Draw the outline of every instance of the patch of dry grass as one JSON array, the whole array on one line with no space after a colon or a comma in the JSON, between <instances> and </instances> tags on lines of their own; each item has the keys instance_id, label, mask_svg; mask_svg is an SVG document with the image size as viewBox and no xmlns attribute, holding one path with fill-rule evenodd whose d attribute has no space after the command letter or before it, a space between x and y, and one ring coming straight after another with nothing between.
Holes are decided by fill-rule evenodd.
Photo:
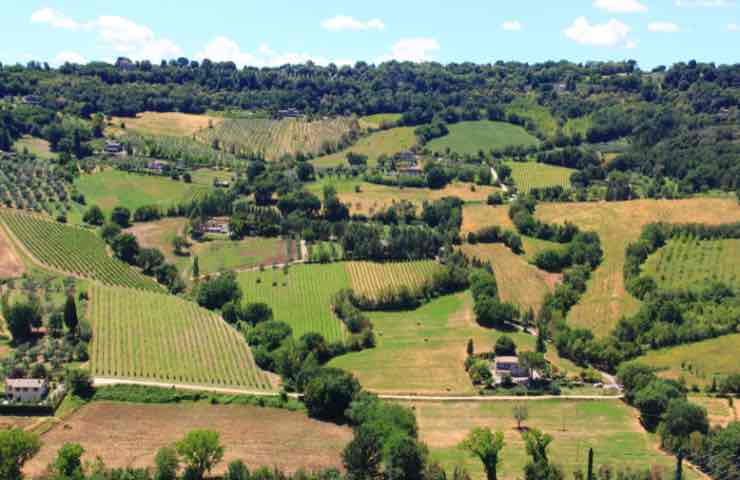
<instances>
[{"instance_id":1,"label":"patch of dry grass","mask_svg":"<svg viewBox=\"0 0 740 480\"><path fill-rule=\"evenodd\" d=\"M16 278L21 276L26 270L26 268L20 257L16 252L11 242L7 237L4 227L0 226L0 278Z\"/></svg>"},{"instance_id":2,"label":"patch of dry grass","mask_svg":"<svg viewBox=\"0 0 740 480\"><path fill-rule=\"evenodd\" d=\"M114 117L110 118L111 126L107 129L112 133L122 133L121 124L125 124L125 130L144 135L165 136L191 136L195 133L210 126L216 126L223 122L223 118L204 115L190 114L175 112L144 112L137 114L135 118L123 117Z\"/></svg>"}]
</instances>

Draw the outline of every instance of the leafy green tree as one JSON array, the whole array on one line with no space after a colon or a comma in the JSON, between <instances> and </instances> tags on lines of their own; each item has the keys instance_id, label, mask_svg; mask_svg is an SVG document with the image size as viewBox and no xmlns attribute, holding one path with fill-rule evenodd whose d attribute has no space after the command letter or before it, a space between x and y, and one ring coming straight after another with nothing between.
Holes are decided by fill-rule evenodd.
<instances>
[{"instance_id":1,"label":"leafy green tree","mask_svg":"<svg viewBox=\"0 0 740 480\"><path fill-rule=\"evenodd\" d=\"M513 406L512 411L513 416L517 423L517 429L522 430L521 423L527 420L529 416L528 408L525 403L518 403Z\"/></svg>"},{"instance_id":2,"label":"leafy green tree","mask_svg":"<svg viewBox=\"0 0 740 480\"><path fill-rule=\"evenodd\" d=\"M410 436L397 434L393 436L385 442L385 473L388 478L403 480L420 480L424 479L424 472L428 455L428 450L426 446Z\"/></svg>"},{"instance_id":3,"label":"leafy green tree","mask_svg":"<svg viewBox=\"0 0 740 480\"><path fill-rule=\"evenodd\" d=\"M498 338L495 344L494 351L495 355L500 356L509 356L516 355L517 348L515 343L508 335L503 335Z\"/></svg>"},{"instance_id":4,"label":"leafy green tree","mask_svg":"<svg viewBox=\"0 0 740 480\"><path fill-rule=\"evenodd\" d=\"M485 296L475 302L474 309L477 321L481 326L488 327L503 327L515 321L518 317L519 313L517 309L513 304L506 302L502 302L497 299Z\"/></svg>"},{"instance_id":5,"label":"leafy green tree","mask_svg":"<svg viewBox=\"0 0 740 480\"><path fill-rule=\"evenodd\" d=\"M161 251L155 248L142 248L136 256L135 262L142 270L145 275L152 275L157 268L164 264L165 258Z\"/></svg>"},{"instance_id":6,"label":"leafy green tree","mask_svg":"<svg viewBox=\"0 0 740 480\"><path fill-rule=\"evenodd\" d=\"M19 480L23 478L22 471L24 464L37 454L41 447L41 443L37 435L22 430L18 428L11 428L13 429L0 430L0 478L10 480Z\"/></svg>"},{"instance_id":7,"label":"leafy green tree","mask_svg":"<svg viewBox=\"0 0 740 480\"><path fill-rule=\"evenodd\" d=\"M83 221L88 224L93 225L100 226L105 222L105 218L103 213L101 209L96 205L91 205L83 215Z\"/></svg>"},{"instance_id":8,"label":"leafy green tree","mask_svg":"<svg viewBox=\"0 0 740 480\"><path fill-rule=\"evenodd\" d=\"M130 226L131 215L131 211L127 208L122 206L118 206L113 209L111 216L111 222L118 225L122 228L126 228Z\"/></svg>"},{"instance_id":9,"label":"leafy green tree","mask_svg":"<svg viewBox=\"0 0 740 480\"><path fill-rule=\"evenodd\" d=\"M646 428L652 431L657 427L661 420L663 415L667 408L670 401L677 398L681 398L685 399L685 395L680 386L673 382L657 378L636 393L634 403L640 412L641 419Z\"/></svg>"},{"instance_id":10,"label":"leafy green tree","mask_svg":"<svg viewBox=\"0 0 740 480\"><path fill-rule=\"evenodd\" d=\"M224 480L250 480L250 473L246 465L240 460L236 460L231 462L228 466L226 475Z\"/></svg>"},{"instance_id":11,"label":"leafy green tree","mask_svg":"<svg viewBox=\"0 0 740 480\"><path fill-rule=\"evenodd\" d=\"M661 438L661 445L668 450L675 452L686 452L688 449L689 438L692 433L697 432L706 435L709 429L709 423L706 410L702 407L691 403L684 399L674 399L669 402L658 430Z\"/></svg>"},{"instance_id":12,"label":"leafy green tree","mask_svg":"<svg viewBox=\"0 0 740 480\"><path fill-rule=\"evenodd\" d=\"M219 309L228 302L240 302L243 294L237 281L236 276L233 272L226 272L218 276L212 278L199 284L196 291L196 299L199 305L212 310Z\"/></svg>"},{"instance_id":13,"label":"leafy green tree","mask_svg":"<svg viewBox=\"0 0 740 480\"><path fill-rule=\"evenodd\" d=\"M64 322L69 332L76 333L79 323L76 304L74 297L72 295L68 295L65 303L64 312Z\"/></svg>"},{"instance_id":14,"label":"leafy green tree","mask_svg":"<svg viewBox=\"0 0 740 480\"><path fill-rule=\"evenodd\" d=\"M480 459L483 464L486 474L488 480L497 480L497 468L500 461L500 453L504 445L504 437L502 432L493 432L488 428L474 428L460 445L461 448Z\"/></svg>"},{"instance_id":15,"label":"leafy green tree","mask_svg":"<svg viewBox=\"0 0 740 480\"><path fill-rule=\"evenodd\" d=\"M166 446L159 449L155 457L155 463L156 467L154 475L154 480L177 480L177 471L179 467L179 458L177 452L173 447Z\"/></svg>"},{"instance_id":16,"label":"leafy green tree","mask_svg":"<svg viewBox=\"0 0 740 480\"><path fill-rule=\"evenodd\" d=\"M223 459L224 449L220 442L220 437L217 432L206 430L195 430L190 432L181 440L177 442L176 447L177 452L184 460L188 468L192 470L200 480L206 472L208 473Z\"/></svg>"},{"instance_id":17,"label":"leafy green tree","mask_svg":"<svg viewBox=\"0 0 740 480\"><path fill-rule=\"evenodd\" d=\"M102 226L100 232L101 236L106 243L110 244L113 240L115 238L120 235L122 230L120 226L114 223L107 223Z\"/></svg>"},{"instance_id":18,"label":"leafy green tree","mask_svg":"<svg viewBox=\"0 0 740 480\"><path fill-rule=\"evenodd\" d=\"M73 368L68 368L65 373L65 383L67 391L82 398L89 398L93 392L93 383L89 372L81 369Z\"/></svg>"},{"instance_id":19,"label":"leafy green tree","mask_svg":"<svg viewBox=\"0 0 740 480\"><path fill-rule=\"evenodd\" d=\"M199 261L197 256L195 256L193 260L192 269L192 274L195 279L199 278L200 274Z\"/></svg>"},{"instance_id":20,"label":"leafy green tree","mask_svg":"<svg viewBox=\"0 0 740 480\"><path fill-rule=\"evenodd\" d=\"M355 429L353 439L345 448L342 453L342 458L344 466L347 472L348 479L353 480L372 480L380 478L380 467L382 463L383 455L383 439L381 433L374 424L363 424Z\"/></svg>"},{"instance_id":21,"label":"leafy green tree","mask_svg":"<svg viewBox=\"0 0 740 480\"><path fill-rule=\"evenodd\" d=\"M327 420L340 420L344 418L345 412L360 389L359 383L352 374L339 369L331 368L322 368L318 373L306 386L304 398L304 402L311 417Z\"/></svg>"},{"instance_id":22,"label":"leafy green tree","mask_svg":"<svg viewBox=\"0 0 740 480\"><path fill-rule=\"evenodd\" d=\"M17 302L6 308L4 314L6 324L11 335L16 343L25 341L31 337L33 326L41 324L41 314L40 307L37 302L30 300Z\"/></svg>"},{"instance_id":23,"label":"leafy green tree","mask_svg":"<svg viewBox=\"0 0 740 480\"><path fill-rule=\"evenodd\" d=\"M531 429L523 433L525 442L526 450L531 459L525 466L525 480L564 480L564 475L562 471L559 467L550 464L548 457L547 450L553 439L550 435L544 433L536 429Z\"/></svg>"},{"instance_id":24,"label":"leafy green tree","mask_svg":"<svg viewBox=\"0 0 740 480\"><path fill-rule=\"evenodd\" d=\"M138 242L135 236L131 234L126 233L116 236L111 243L111 247L116 257L125 262L131 264L135 264L136 257L140 250Z\"/></svg>"},{"instance_id":25,"label":"leafy green tree","mask_svg":"<svg viewBox=\"0 0 740 480\"><path fill-rule=\"evenodd\" d=\"M82 480L84 477L81 458L85 451L82 446L76 443L66 443L57 451L57 456L52 465L52 467L56 474L65 479Z\"/></svg>"}]
</instances>

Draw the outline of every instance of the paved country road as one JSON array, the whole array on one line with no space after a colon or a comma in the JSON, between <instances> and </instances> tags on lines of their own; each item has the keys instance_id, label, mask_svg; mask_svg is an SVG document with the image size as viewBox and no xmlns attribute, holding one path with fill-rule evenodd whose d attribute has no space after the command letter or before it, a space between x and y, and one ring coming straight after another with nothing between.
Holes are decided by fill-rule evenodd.
<instances>
[{"instance_id":1,"label":"paved country road","mask_svg":"<svg viewBox=\"0 0 740 480\"><path fill-rule=\"evenodd\" d=\"M536 396L478 396L474 395L464 396L422 395L404 395L378 394L379 398L388 400L407 401L459 402L482 402L505 401L530 401L560 399L569 400L589 400L593 401L604 400L621 400L623 395L606 396L594 395L564 395L556 396L552 395ZM163 382L123 379L103 377L94 377L94 386L127 385L136 385L196 391L203 391L228 394L238 394L271 397L277 396L279 393L254 390L204 385L176 384ZM288 395L293 398L301 398L301 394L292 393Z\"/></svg>"}]
</instances>

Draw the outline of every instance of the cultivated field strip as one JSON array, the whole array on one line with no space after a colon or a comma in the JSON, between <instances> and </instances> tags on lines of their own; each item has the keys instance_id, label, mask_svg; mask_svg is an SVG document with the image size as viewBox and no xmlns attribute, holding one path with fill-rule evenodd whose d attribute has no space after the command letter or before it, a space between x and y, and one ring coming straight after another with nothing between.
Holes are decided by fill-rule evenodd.
<instances>
[{"instance_id":1,"label":"cultivated field strip","mask_svg":"<svg viewBox=\"0 0 740 480\"><path fill-rule=\"evenodd\" d=\"M577 170L556 166L533 162L510 162L506 164L512 168L512 177L519 191L525 193L529 192L533 188L541 188L554 186L570 187L570 176Z\"/></svg>"},{"instance_id":2,"label":"cultivated field strip","mask_svg":"<svg viewBox=\"0 0 740 480\"><path fill-rule=\"evenodd\" d=\"M372 298L385 289L406 286L412 289L420 286L432 276L440 268L437 262L430 260L417 261L382 263L360 261L356 262L349 262L345 264L353 289L358 293Z\"/></svg>"},{"instance_id":3,"label":"cultivated field strip","mask_svg":"<svg viewBox=\"0 0 740 480\"><path fill-rule=\"evenodd\" d=\"M35 215L6 210L1 210L0 218L13 234L36 260L54 270L65 272L71 275L97 280L107 285L120 286L144 290L161 291L161 287L153 280L141 274L124 263L109 256L104 242L93 232L76 227L67 226Z\"/></svg>"},{"instance_id":4,"label":"cultivated field strip","mask_svg":"<svg viewBox=\"0 0 740 480\"><path fill-rule=\"evenodd\" d=\"M341 263L321 265L295 265L290 267L287 274L281 269L269 269L238 273L238 279L244 293L246 301L267 303L273 310L275 319L291 325L295 339L304 334L312 332L323 334L327 341L338 341L347 337L347 331L343 324L332 312L331 303L333 295L342 289L350 287L348 275Z\"/></svg>"},{"instance_id":5,"label":"cultivated field strip","mask_svg":"<svg viewBox=\"0 0 740 480\"><path fill-rule=\"evenodd\" d=\"M129 289L92 284L90 289L91 299L89 316L94 332L91 350L91 371L96 376L138 379L177 383L240 387L257 390L269 390L273 388L268 376L256 366L250 350L243 337L216 314L177 297Z\"/></svg>"}]
</instances>

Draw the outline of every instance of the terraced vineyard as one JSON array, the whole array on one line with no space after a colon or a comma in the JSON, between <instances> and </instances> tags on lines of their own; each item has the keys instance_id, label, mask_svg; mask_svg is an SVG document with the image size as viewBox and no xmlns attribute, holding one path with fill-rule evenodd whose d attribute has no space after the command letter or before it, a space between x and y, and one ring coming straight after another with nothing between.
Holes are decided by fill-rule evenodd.
<instances>
[{"instance_id":1,"label":"terraced vineyard","mask_svg":"<svg viewBox=\"0 0 740 480\"><path fill-rule=\"evenodd\" d=\"M97 280L107 285L121 286L144 290L161 291L159 285L153 280L139 273L124 263L109 256L104 242L93 232L75 227L71 227L36 216L4 209L0 214L0 218L17 240L40 262L51 269L73 275Z\"/></svg>"},{"instance_id":2,"label":"terraced vineyard","mask_svg":"<svg viewBox=\"0 0 740 480\"><path fill-rule=\"evenodd\" d=\"M372 297L385 288L405 286L412 288L420 286L424 281L428 279L440 268L438 263L430 260L420 261L385 263L363 262L348 262L346 266L353 289L358 293Z\"/></svg>"},{"instance_id":3,"label":"terraced vineyard","mask_svg":"<svg viewBox=\"0 0 740 480\"><path fill-rule=\"evenodd\" d=\"M735 239L719 240L701 240L691 237L671 240L665 246L649 257L643 268L645 272L652 276L661 288L675 289L680 288L687 288L706 279L719 280L729 284L740 285L740 262L730 260L740 258L740 240Z\"/></svg>"},{"instance_id":4,"label":"terraced vineyard","mask_svg":"<svg viewBox=\"0 0 740 480\"><path fill-rule=\"evenodd\" d=\"M311 121L295 119L274 120L268 119L228 119L215 128L202 130L197 135L198 139L209 144L219 143L221 150L236 153L251 153L262 152L267 160L276 160L285 154L292 154L299 152L318 154L325 142L336 144L341 138L343 134L348 132L356 122L352 119L343 117L325 120Z\"/></svg>"},{"instance_id":5,"label":"terraced vineyard","mask_svg":"<svg viewBox=\"0 0 740 480\"><path fill-rule=\"evenodd\" d=\"M115 288L92 284L90 290L91 298L89 316L94 332L91 348L91 372L97 376L143 379L179 383L242 387L257 390L270 390L274 388L266 373L257 368L249 348L241 335L215 314L177 297L122 288Z\"/></svg>"},{"instance_id":6,"label":"terraced vineyard","mask_svg":"<svg viewBox=\"0 0 740 480\"><path fill-rule=\"evenodd\" d=\"M529 192L533 188L540 188L552 186L561 186L565 188L570 187L570 176L577 170L540 163L532 162L509 162L506 164L512 168L512 177L519 191L525 193Z\"/></svg>"},{"instance_id":7,"label":"terraced vineyard","mask_svg":"<svg viewBox=\"0 0 740 480\"><path fill-rule=\"evenodd\" d=\"M337 263L325 265L296 265L290 267L287 274L281 269L268 269L264 270L238 273L238 279L244 293L245 299L250 302L264 302L272 307L275 319L290 324L296 339L307 332L316 332L322 334L329 341L342 340L346 335L346 331L340 320L335 317L331 309L331 297L341 289L349 287L349 277L342 264Z\"/></svg>"}]
</instances>

